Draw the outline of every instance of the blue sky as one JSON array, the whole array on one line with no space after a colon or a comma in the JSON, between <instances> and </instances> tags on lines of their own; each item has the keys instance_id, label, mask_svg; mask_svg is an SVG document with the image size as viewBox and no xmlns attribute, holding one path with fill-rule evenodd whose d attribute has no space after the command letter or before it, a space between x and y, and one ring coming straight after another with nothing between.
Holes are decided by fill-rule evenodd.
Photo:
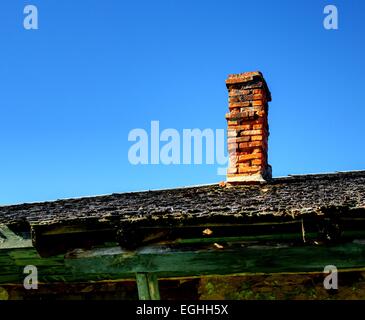
<instances>
[{"instance_id":1,"label":"blue sky","mask_svg":"<svg viewBox=\"0 0 365 320\"><path fill-rule=\"evenodd\" d=\"M134 166L128 162L128 150L132 144L126 137L133 128L149 129L151 120L159 120L161 129L174 128L180 131L185 128L226 128L227 94L224 81L229 73L262 70L271 90L269 158L275 176L295 174L365 169L364 127L365 23L365 4L364 0L254 1L159 0L153 1L91 0L85 1L57 0L3 0L0 9L0 204L7 204L128 191L164 188L219 182L225 178L217 175L217 165L156 165ZM323 8L330 3L336 5L339 12L339 31L323 29ZM28 4L35 4L39 11L39 30L23 29L23 7Z\"/></svg>"}]
</instances>

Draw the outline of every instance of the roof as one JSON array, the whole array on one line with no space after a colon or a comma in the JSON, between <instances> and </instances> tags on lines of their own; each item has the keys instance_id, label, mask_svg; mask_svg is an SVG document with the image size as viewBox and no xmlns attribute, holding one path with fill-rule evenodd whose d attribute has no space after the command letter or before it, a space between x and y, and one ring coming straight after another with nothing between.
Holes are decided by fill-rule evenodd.
<instances>
[{"instance_id":1,"label":"roof","mask_svg":"<svg viewBox=\"0 0 365 320\"><path fill-rule=\"evenodd\" d=\"M112 220L142 222L166 221L171 224L192 221L231 221L259 219L295 218L307 215L322 215L334 208L341 209L341 212L356 213L365 209L365 171L354 171L325 174L305 175L297 175L273 179L264 185L245 185L230 187L223 187L217 184L207 186L191 187L163 190L115 194L100 196L61 200L49 202L14 205L0 207L0 223L9 225L23 223L40 224L66 223L70 221L83 221L89 219L100 221Z\"/></svg>"},{"instance_id":2,"label":"roof","mask_svg":"<svg viewBox=\"0 0 365 320\"><path fill-rule=\"evenodd\" d=\"M309 175L299 175L273 179L264 184L232 186L228 187L220 184L164 190L114 194L101 196L8 206L0 207L0 247L9 248L16 248L28 245L30 240L41 256L49 256L80 248L89 248L95 246L104 246L110 243L117 243L123 248L131 249L151 244L163 244L179 242L192 243L204 243L211 241L231 241L238 239L269 244L273 241L293 241L299 245L310 242L314 244L353 240L364 234L365 226L365 171Z\"/></svg>"}]
</instances>

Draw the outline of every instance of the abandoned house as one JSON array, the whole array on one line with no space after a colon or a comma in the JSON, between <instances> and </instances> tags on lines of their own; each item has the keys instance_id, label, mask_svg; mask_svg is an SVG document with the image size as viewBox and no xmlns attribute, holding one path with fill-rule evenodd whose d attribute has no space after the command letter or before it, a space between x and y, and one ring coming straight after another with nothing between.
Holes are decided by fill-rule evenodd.
<instances>
[{"instance_id":1,"label":"abandoned house","mask_svg":"<svg viewBox=\"0 0 365 320\"><path fill-rule=\"evenodd\" d=\"M229 76L226 82L229 95L229 111L226 116L228 124L228 149L230 160L226 181L218 184L157 191L137 192L0 207L0 299L348 299L365 299L365 171L342 172L273 178L268 160L268 110L271 94L261 72L250 72ZM325 288L323 284L327 275L324 271L327 266L336 266L338 273L338 288ZM38 286L36 290L24 286L27 265L37 267Z\"/></svg>"}]
</instances>

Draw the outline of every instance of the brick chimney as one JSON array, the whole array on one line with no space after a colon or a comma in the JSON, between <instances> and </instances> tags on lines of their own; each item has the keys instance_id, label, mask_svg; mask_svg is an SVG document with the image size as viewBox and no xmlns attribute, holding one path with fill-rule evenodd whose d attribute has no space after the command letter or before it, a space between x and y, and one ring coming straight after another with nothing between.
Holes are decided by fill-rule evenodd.
<instances>
[{"instance_id":1,"label":"brick chimney","mask_svg":"<svg viewBox=\"0 0 365 320\"><path fill-rule=\"evenodd\" d=\"M271 95L262 73L257 71L229 75L226 84L229 95L229 113L225 115L228 122L228 147L230 162L227 174L227 184L261 183L271 178L271 167L268 163L268 138L269 134L268 121L268 102L271 101Z\"/></svg>"}]
</instances>

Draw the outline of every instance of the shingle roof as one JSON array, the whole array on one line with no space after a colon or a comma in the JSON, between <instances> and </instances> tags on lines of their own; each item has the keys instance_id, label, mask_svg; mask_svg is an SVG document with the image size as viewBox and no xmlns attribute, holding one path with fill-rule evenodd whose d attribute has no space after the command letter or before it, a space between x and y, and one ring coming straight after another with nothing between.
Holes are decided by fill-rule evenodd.
<instances>
[{"instance_id":1,"label":"shingle roof","mask_svg":"<svg viewBox=\"0 0 365 320\"><path fill-rule=\"evenodd\" d=\"M192 221L240 221L262 219L294 218L306 215L321 215L330 214L334 209L342 214L364 214L365 204L365 171L354 171L327 174L303 175L275 178L263 185L250 185L230 187L223 187L217 184L207 186L182 188L166 190L125 193L75 199L59 200L51 202L25 204L0 207L0 222L8 225L21 223L40 224L66 223L70 221L84 221L88 219L99 221L111 220L143 222L150 222L164 221L170 224Z\"/></svg>"}]
</instances>

